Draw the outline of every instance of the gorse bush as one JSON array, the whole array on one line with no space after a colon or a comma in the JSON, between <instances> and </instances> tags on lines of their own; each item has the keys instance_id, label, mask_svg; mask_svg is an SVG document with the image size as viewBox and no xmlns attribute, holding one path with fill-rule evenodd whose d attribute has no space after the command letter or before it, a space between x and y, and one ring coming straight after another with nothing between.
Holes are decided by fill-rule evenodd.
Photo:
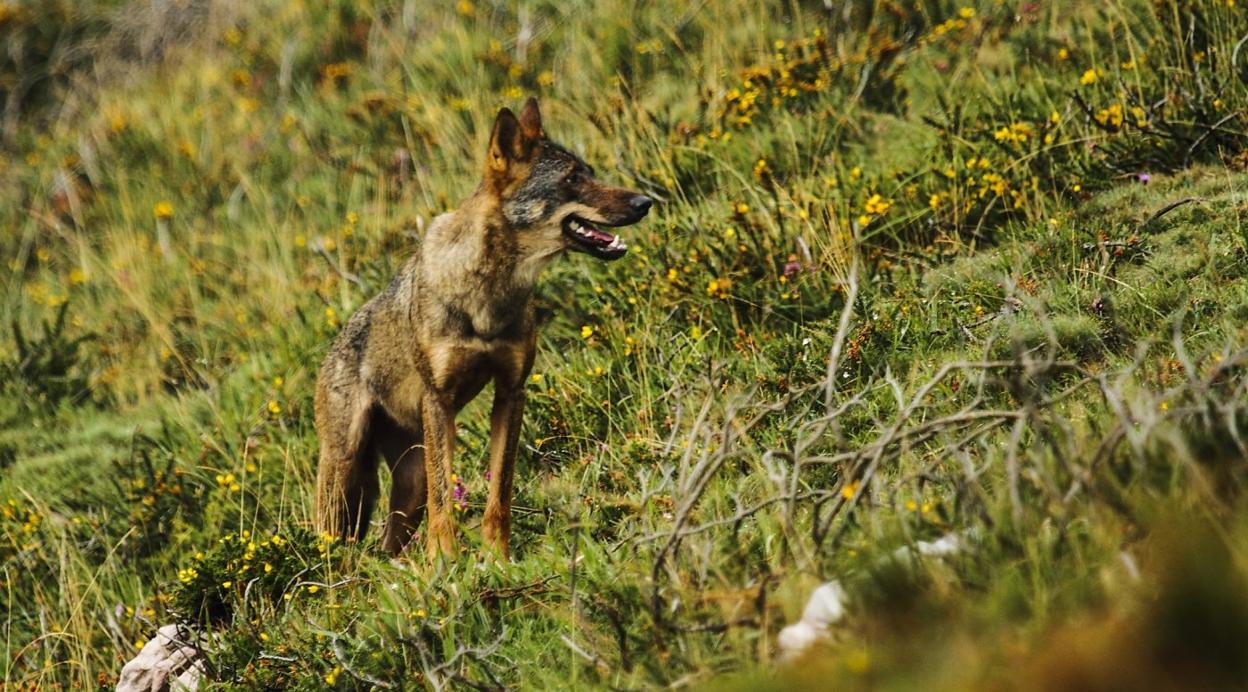
<instances>
[{"instance_id":1,"label":"gorse bush","mask_svg":"<svg viewBox=\"0 0 1248 692\"><path fill-rule=\"evenodd\" d=\"M0 193L0 320L14 327L0 345L0 583L8 595L0 670L5 686L106 686L159 625L177 621L202 632L208 683L227 688L776 686L879 686L935 688L1058 687L1089 670L1122 670L1117 682L1220 684L1243 673L1232 661L1151 632L1164 622L1240 635L1207 607L1243 581L1243 376L1248 288L1244 147L1246 8L1223 0L1087 3L918 2L817 5L455 2L436 6L414 0L35 4L0 0L0 95L6 102ZM615 182L658 200L647 221L626 231L629 255L608 265L576 256L554 263L538 288L539 354L529 383L516 480L511 564L480 558L489 416L479 402L460 413L455 480L464 551L458 560L383 559L375 538L344 546L309 532L317 450L311 394L324 349L356 308L386 285L437 215L453 208L477 186L495 113L538 95L548 132ZM818 583L836 577L853 591L845 628L798 666L776 671L775 637ZM956 558L902 560L908 545L953 533L972 547ZM1221 579L1176 576L1194 554L1226 567ZM1202 538L1185 547L1164 528L1181 524ZM1107 642L1144 642L1156 661Z\"/></svg>"},{"instance_id":2,"label":"gorse bush","mask_svg":"<svg viewBox=\"0 0 1248 692\"><path fill-rule=\"evenodd\" d=\"M328 573L334 540L329 536L314 537L304 530L297 529L285 536L278 533L265 537L253 537L250 531L226 534L206 553L197 551L192 562L178 571L178 586L171 605L182 617L202 622L217 621L231 617L244 621L269 614L297 596L310 597L330 585L318 580Z\"/></svg>"},{"instance_id":3,"label":"gorse bush","mask_svg":"<svg viewBox=\"0 0 1248 692\"><path fill-rule=\"evenodd\" d=\"M194 523L199 517L206 493L206 485L178 463L176 456L162 451L155 441L136 436L128 456L113 460L110 478L115 495L94 499L100 505L115 508L128 508L128 513L111 515L107 535L118 542L116 546L133 559L140 559L157 553L168 546L181 526ZM162 464L158 456L164 456Z\"/></svg>"},{"instance_id":4,"label":"gorse bush","mask_svg":"<svg viewBox=\"0 0 1248 692\"><path fill-rule=\"evenodd\" d=\"M16 320L12 325L12 335L15 352L4 361L0 361L0 374L4 379L4 388L10 396L18 397L27 410L47 407L66 401L72 404L81 402L91 394L88 379L90 365L83 362L89 355L82 353L82 346L95 338L94 334L68 335L66 321L69 303L61 303L53 321L43 323L41 333L28 336Z\"/></svg>"},{"instance_id":5,"label":"gorse bush","mask_svg":"<svg viewBox=\"0 0 1248 692\"><path fill-rule=\"evenodd\" d=\"M22 119L35 120L47 115L44 110L55 104L73 79L90 64L92 57L88 47L93 40L97 40L110 28L107 12L122 3L82 3L62 2L6 4L0 7L0 41L7 47L0 59L0 100L5 110L0 132L6 145L16 137Z\"/></svg>"}]
</instances>

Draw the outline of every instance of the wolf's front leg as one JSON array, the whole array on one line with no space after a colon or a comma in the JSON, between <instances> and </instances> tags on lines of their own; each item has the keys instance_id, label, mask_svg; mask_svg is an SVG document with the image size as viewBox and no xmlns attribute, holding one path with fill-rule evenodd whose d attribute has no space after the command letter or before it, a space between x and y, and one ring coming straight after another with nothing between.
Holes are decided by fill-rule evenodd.
<instances>
[{"instance_id":1,"label":"wolf's front leg","mask_svg":"<svg viewBox=\"0 0 1248 692\"><path fill-rule=\"evenodd\" d=\"M435 392L429 392L423 397L422 406L425 451L424 458L426 471L427 493L428 534L427 551L432 559L439 551L446 555L454 554L456 546L455 523L452 513L451 480L455 430L453 401L448 397Z\"/></svg>"},{"instance_id":2,"label":"wolf's front leg","mask_svg":"<svg viewBox=\"0 0 1248 692\"><path fill-rule=\"evenodd\" d=\"M497 384L491 418L489 457L489 470L490 474L489 491L482 526L484 540L505 559L509 557L509 538L511 523L511 500L513 489L514 468L523 415L525 397L522 384L512 387L505 387Z\"/></svg>"}]
</instances>

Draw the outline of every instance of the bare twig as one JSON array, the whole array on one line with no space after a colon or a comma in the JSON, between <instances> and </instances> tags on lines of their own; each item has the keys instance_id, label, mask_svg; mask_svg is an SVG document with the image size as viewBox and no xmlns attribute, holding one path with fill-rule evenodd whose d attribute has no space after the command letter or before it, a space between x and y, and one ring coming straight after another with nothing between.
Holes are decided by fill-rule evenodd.
<instances>
[{"instance_id":1,"label":"bare twig","mask_svg":"<svg viewBox=\"0 0 1248 692\"><path fill-rule=\"evenodd\" d=\"M1192 196L1180 199L1173 202L1160 209L1152 214L1136 228L1142 230L1153 222L1177 208L1187 204L1207 201L1205 198Z\"/></svg>"}]
</instances>

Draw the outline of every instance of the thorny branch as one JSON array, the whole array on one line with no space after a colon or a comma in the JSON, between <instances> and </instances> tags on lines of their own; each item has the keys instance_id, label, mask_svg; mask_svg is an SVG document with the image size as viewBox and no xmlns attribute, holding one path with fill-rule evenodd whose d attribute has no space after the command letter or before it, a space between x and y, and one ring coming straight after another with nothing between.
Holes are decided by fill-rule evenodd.
<instances>
[{"instance_id":1,"label":"thorny branch","mask_svg":"<svg viewBox=\"0 0 1248 692\"><path fill-rule=\"evenodd\" d=\"M682 587L693 586L697 553L683 546L696 538L701 549L718 538L736 541L743 528L765 516L780 528L800 571L818 571L819 555L836 547L845 531L855 525L854 513L873 506L876 487L887 477L893 493L899 484L946 485L958 498L964 522L992 525L993 506L1006 506L1014 529L1021 530L1034 515L1032 507L1089 499L1129 518L1132 514L1108 465L1129 458L1136 466L1147 463L1155 442L1170 440L1179 426L1198 425L1228 439L1243 453L1248 453L1243 429L1248 411L1248 381L1238 376L1248 364L1248 353L1218 353L1211 368L1187 353L1177 323L1173 347L1184 381L1163 391L1149 392L1147 362L1155 344L1142 344L1133 363L1115 372L1087 368L1077 362L1058 359L1059 339L1042 310L1034 310L1047 338L1044 346L1027 348L1015 343L1013 358L947 362L925 379L906 387L889 373L844 378L842 356L852 326L858 279L855 259L824 379L773 401L760 401L756 391L729 399L717 413L709 396L685 432L684 452L675 468L683 471L672 487L680 502L667 527L632 538L633 545L653 545L651 614L659 638L666 632L722 632L734 627L765 627L765 612L743 613L717 621L681 599ZM1077 433L1058 408L1078 396L1102 401L1111 419L1091 457L1077 453L1089 432ZM726 507L706 506L704 498L723 469L754 465L771 490L736 491ZM791 447L761 446L756 438L778 424ZM1191 200L1181 200L1153 215L1153 219ZM996 468L1002 483L987 482Z\"/></svg>"}]
</instances>

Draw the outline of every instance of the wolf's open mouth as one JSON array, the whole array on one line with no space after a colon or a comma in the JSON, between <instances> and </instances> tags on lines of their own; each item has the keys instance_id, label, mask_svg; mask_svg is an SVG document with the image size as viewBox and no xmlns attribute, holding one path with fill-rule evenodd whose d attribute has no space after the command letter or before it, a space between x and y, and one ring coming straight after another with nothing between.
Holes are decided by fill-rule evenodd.
<instances>
[{"instance_id":1,"label":"wolf's open mouth","mask_svg":"<svg viewBox=\"0 0 1248 692\"><path fill-rule=\"evenodd\" d=\"M574 216L569 216L564 220L562 227L564 236L572 241L569 245L570 249L587 253L604 260L613 260L623 256L627 251L627 245L617 236L602 230L589 222Z\"/></svg>"}]
</instances>

